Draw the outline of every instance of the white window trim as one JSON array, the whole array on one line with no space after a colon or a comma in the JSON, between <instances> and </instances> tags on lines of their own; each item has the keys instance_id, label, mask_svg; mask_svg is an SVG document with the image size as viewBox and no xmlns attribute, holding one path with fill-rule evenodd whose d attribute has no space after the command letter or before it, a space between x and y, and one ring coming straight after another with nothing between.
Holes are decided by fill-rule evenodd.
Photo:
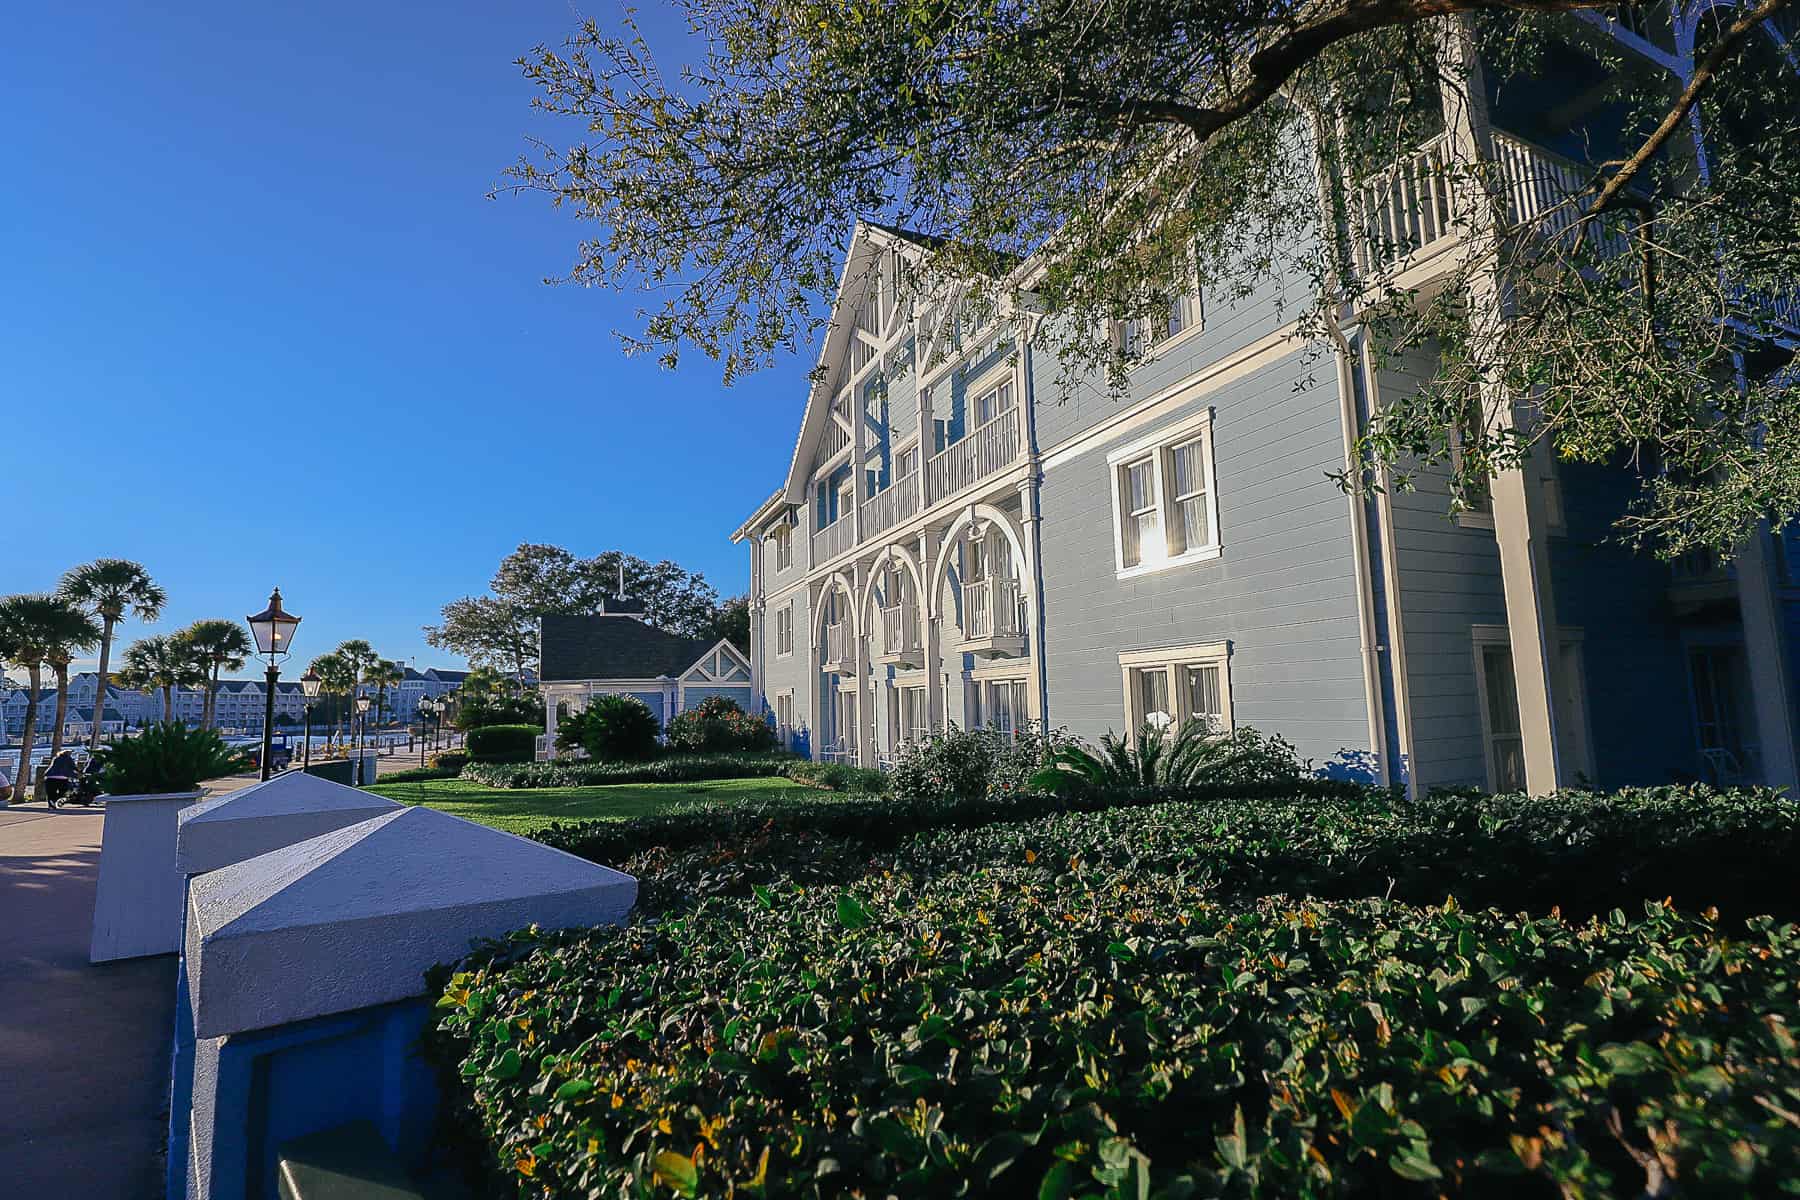
<instances>
[{"instance_id":1,"label":"white window trim","mask_svg":"<svg viewBox=\"0 0 1800 1200\"><path fill-rule=\"evenodd\" d=\"M1222 553L1218 506L1213 415L1210 407L1174 426L1166 427L1110 452L1107 457L1107 485L1111 495L1116 578L1123 580L1219 558ZM1203 443L1202 461L1206 476L1206 495L1209 541L1177 555L1166 555L1158 560L1125 565L1124 555L1122 490L1119 476L1124 467L1147 456L1153 456L1152 480L1159 521L1159 528L1166 548L1169 532L1170 502L1166 494L1165 477L1171 470L1169 451L1199 436Z\"/></svg>"},{"instance_id":2,"label":"white window trim","mask_svg":"<svg viewBox=\"0 0 1800 1200\"><path fill-rule=\"evenodd\" d=\"M1557 686L1565 691L1579 726L1571 731L1557 727L1563 743L1556 749L1564 758L1563 766L1595 779L1596 770L1593 755L1592 724L1585 681L1585 630L1579 627L1558 626ZM1483 650L1495 646L1510 646L1510 630L1506 625L1474 624L1469 627L1486 788L1491 792L1498 790L1492 745L1492 731ZM1572 650L1571 658L1576 668L1573 680L1560 676L1564 649Z\"/></svg>"},{"instance_id":3,"label":"white window trim","mask_svg":"<svg viewBox=\"0 0 1800 1200\"><path fill-rule=\"evenodd\" d=\"M1221 721L1227 734L1235 729L1230 667L1232 647L1228 640L1122 652L1119 657L1127 737L1134 737L1144 724L1144 715L1135 711L1137 703L1133 681L1134 672L1159 667L1169 673L1169 693L1172 703L1180 693L1176 669L1197 665L1214 665L1220 669Z\"/></svg>"},{"instance_id":4,"label":"white window trim","mask_svg":"<svg viewBox=\"0 0 1800 1200\"><path fill-rule=\"evenodd\" d=\"M1142 348L1140 359L1129 368L1132 374L1155 362L1205 328L1205 306L1203 293L1194 264L1190 261L1188 265L1188 279L1190 291L1178 298L1187 306L1189 321L1179 332ZM1124 331L1127 321L1114 319L1108 322L1107 335L1114 348L1122 352L1124 348ZM1149 321L1147 315L1134 320Z\"/></svg>"},{"instance_id":5,"label":"white window trim","mask_svg":"<svg viewBox=\"0 0 1800 1200\"><path fill-rule=\"evenodd\" d=\"M777 659L793 658L795 651L795 630L797 614L797 605L791 598L784 607L777 610L776 635ZM781 641L780 618L784 612L788 617L788 634L786 651L780 648Z\"/></svg>"}]
</instances>

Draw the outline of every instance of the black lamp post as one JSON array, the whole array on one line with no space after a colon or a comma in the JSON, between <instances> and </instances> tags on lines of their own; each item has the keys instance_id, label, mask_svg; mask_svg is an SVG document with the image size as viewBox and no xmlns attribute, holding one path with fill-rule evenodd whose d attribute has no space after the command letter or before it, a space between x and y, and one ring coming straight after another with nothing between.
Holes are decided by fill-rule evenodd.
<instances>
[{"instance_id":1,"label":"black lamp post","mask_svg":"<svg viewBox=\"0 0 1800 1200\"><path fill-rule=\"evenodd\" d=\"M430 727L430 722L436 707L436 703L431 696L424 696L419 700L418 709L420 716L420 766L425 767L428 745L428 731Z\"/></svg>"},{"instance_id":2,"label":"black lamp post","mask_svg":"<svg viewBox=\"0 0 1800 1200\"><path fill-rule=\"evenodd\" d=\"M263 612L246 618L259 654L267 662L265 706L261 759L261 779L268 780L272 773L272 742L275 695L280 661L290 652L293 633L302 619L283 611L279 587L272 591L268 606Z\"/></svg>"},{"instance_id":3,"label":"black lamp post","mask_svg":"<svg viewBox=\"0 0 1800 1200\"><path fill-rule=\"evenodd\" d=\"M363 752L364 736L366 729L366 717L371 704L371 698L366 694L360 694L355 697L354 703L358 719L358 727L356 757L357 761L356 774L357 786L364 786L366 782L365 775L365 760Z\"/></svg>"},{"instance_id":4,"label":"black lamp post","mask_svg":"<svg viewBox=\"0 0 1800 1200\"><path fill-rule=\"evenodd\" d=\"M305 721L305 738L303 746L303 771L310 766L310 750L311 724L313 713L313 703L321 692L323 680L316 671L309 668L302 676L300 680L305 699L304 711Z\"/></svg>"}]
</instances>

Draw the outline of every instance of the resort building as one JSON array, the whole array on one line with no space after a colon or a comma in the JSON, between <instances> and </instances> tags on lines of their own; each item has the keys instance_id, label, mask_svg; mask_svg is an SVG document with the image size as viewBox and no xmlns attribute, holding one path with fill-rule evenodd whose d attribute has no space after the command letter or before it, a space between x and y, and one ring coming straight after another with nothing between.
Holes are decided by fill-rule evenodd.
<instances>
[{"instance_id":1,"label":"resort building","mask_svg":"<svg viewBox=\"0 0 1800 1200\"><path fill-rule=\"evenodd\" d=\"M757 695L791 745L814 756L876 764L930 728L1048 724L1091 739L1164 718L1282 733L1328 772L1420 789L1468 785L1503 789L1699 780L1796 786L1796 683L1800 662L1800 538L1752 537L1727 567L1697 558L1670 565L1620 546L1611 532L1635 485L1621 470L1553 463L1546 453L1496 481L1486 508L1451 518L1445 477L1425 472L1416 490L1351 498L1332 481L1373 410L1437 369L1432 350L1380 363L1348 312L1346 345L1306 343L1293 317L1310 281L1278 278L1235 304L1193 290L1162 321L1121 324L1112 335L1152 347L1122 399L1099 380L1071 380L1030 341L1030 314L1006 314L973 328L955 293L913 294L905 264L928 251L930 239L868 221L856 228L786 477L732 536L751 550L752 672ZM1447 126L1406 161L1356 188L1359 255L1387 255L1405 285L1428 295L1467 250L1439 162L1471 154L1500 164L1513 220L1525 223L1586 174L1575 169L1593 69L1561 63L1517 110L1497 88L1447 107ZM1594 23L1595 33L1678 81L1691 72L1693 36ZM1534 123L1546 111L1569 116L1555 131Z\"/></svg>"}]
</instances>

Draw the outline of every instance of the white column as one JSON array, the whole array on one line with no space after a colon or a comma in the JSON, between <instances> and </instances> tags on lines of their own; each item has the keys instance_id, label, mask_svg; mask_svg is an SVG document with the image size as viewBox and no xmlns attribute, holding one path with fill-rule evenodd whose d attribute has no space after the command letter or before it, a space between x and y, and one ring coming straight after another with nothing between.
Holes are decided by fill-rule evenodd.
<instances>
[{"instance_id":1,"label":"white column","mask_svg":"<svg viewBox=\"0 0 1800 1200\"><path fill-rule=\"evenodd\" d=\"M872 736L870 671L869 622L860 602L868 575L868 567L857 561L852 567L851 630L854 636L853 659L856 727L854 731L854 743L858 764L871 767L875 761Z\"/></svg>"},{"instance_id":2,"label":"white column","mask_svg":"<svg viewBox=\"0 0 1800 1200\"><path fill-rule=\"evenodd\" d=\"M1043 596L1042 577L1038 560L1041 515L1039 509L1038 475L1034 464L1032 472L1019 486L1025 558L1021 586L1027 590L1028 604L1027 618L1029 625L1027 636L1033 663L1033 681L1030 698L1030 719L1041 722L1046 721L1045 709L1047 701L1047 661L1042 639L1045 623L1042 613Z\"/></svg>"},{"instance_id":3,"label":"white column","mask_svg":"<svg viewBox=\"0 0 1800 1200\"><path fill-rule=\"evenodd\" d=\"M1788 659L1784 643L1783 616L1775 595L1765 529L1761 528L1741 548L1735 562L1741 619L1753 696L1754 719L1761 748L1762 783L1788 789L1790 795L1800 793L1800 771L1797 767L1793 715L1800 707L1787 667Z\"/></svg>"},{"instance_id":4,"label":"white column","mask_svg":"<svg viewBox=\"0 0 1800 1200\"><path fill-rule=\"evenodd\" d=\"M1501 566L1528 791L1535 795L1553 791L1567 782L1559 754L1555 715L1556 617L1541 489L1536 470L1513 469L1496 476L1491 483L1494 524ZM1468 22L1457 16L1446 21L1444 107L1452 161L1464 169L1492 160L1485 92ZM1504 284L1487 253L1495 237L1493 206L1482 190L1482 181L1461 176L1459 206L1469 218L1466 254L1487 256L1486 264L1470 272L1468 290L1473 339L1478 347L1497 338L1503 320ZM1483 385L1482 402L1489 426L1504 429L1516 426L1516 410L1500 379L1491 379Z\"/></svg>"},{"instance_id":5,"label":"white column","mask_svg":"<svg viewBox=\"0 0 1800 1200\"><path fill-rule=\"evenodd\" d=\"M924 613L922 636L927 705L926 718L928 729L943 730L946 721L942 667L942 637L940 615L941 582L935 578L935 561L940 539L938 535L929 531L920 531L918 548L922 572L926 582L926 594L920 598Z\"/></svg>"}]
</instances>

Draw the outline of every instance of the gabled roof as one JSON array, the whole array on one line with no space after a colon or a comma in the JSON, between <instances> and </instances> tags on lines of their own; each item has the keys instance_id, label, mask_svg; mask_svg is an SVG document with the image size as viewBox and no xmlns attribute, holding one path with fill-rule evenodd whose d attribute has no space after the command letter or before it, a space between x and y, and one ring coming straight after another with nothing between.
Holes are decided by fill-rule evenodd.
<instances>
[{"instance_id":1,"label":"gabled roof","mask_svg":"<svg viewBox=\"0 0 1800 1200\"><path fill-rule=\"evenodd\" d=\"M637 680L680 676L716 643L667 633L627 614L604 614L595 616L547 615L540 617L541 679L546 682L589 680Z\"/></svg>"},{"instance_id":2,"label":"gabled roof","mask_svg":"<svg viewBox=\"0 0 1800 1200\"><path fill-rule=\"evenodd\" d=\"M853 333L855 307L861 300L861 291L852 287L864 280L876 254L905 245L920 251L932 250L935 240L869 221L859 220L850 240L817 364L783 493L788 503L803 502L814 450L830 422L830 410L834 394L835 373L829 367L845 358Z\"/></svg>"}]
</instances>

